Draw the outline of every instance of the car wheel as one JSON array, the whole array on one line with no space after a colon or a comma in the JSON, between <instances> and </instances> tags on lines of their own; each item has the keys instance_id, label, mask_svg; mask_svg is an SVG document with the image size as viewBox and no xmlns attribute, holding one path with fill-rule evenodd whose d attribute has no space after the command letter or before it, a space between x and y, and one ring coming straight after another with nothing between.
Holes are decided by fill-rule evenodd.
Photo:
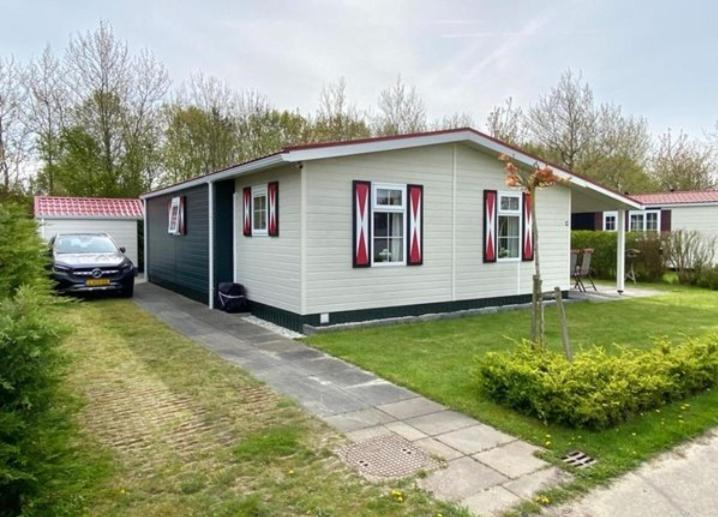
<instances>
[{"instance_id":1,"label":"car wheel","mask_svg":"<svg viewBox=\"0 0 718 517\"><path fill-rule=\"evenodd\" d=\"M123 287L121 294L124 297L129 298L133 297L134 285L134 280L131 280L130 283Z\"/></svg>"}]
</instances>

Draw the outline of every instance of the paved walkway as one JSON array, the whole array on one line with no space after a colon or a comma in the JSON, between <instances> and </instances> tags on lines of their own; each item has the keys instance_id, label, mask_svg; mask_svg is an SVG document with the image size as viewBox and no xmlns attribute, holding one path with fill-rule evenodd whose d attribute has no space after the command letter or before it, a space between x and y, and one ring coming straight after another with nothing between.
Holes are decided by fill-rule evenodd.
<instances>
[{"instance_id":1,"label":"paved walkway","mask_svg":"<svg viewBox=\"0 0 718 517\"><path fill-rule=\"evenodd\" d=\"M414 446L444 460L446 467L430 472L419 484L440 499L460 503L479 515L497 513L531 497L536 491L566 480L566 474L534 456L538 448L378 377L371 373L305 345L243 320L238 316L210 310L205 306L152 284L145 283L136 287L135 302L174 328L227 360L237 364L281 393L295 399L309 412L344 434L353 442L383 443L377 437L392 435L400 436Z\"/></svg>"},{"instance_id":2,"label":"paved walkway","mask_svg":"<svg viewBox=\"0 0 718 517\"><path fill-rule=\"evenodd\" d=\"M548 513L554 516L569 517L712 517L718 514L718 431L714 430L696 441L684 445L645 464L635 471L624 475L608 487L595 490L581 500Z\"/></svg>"}]
</instances>

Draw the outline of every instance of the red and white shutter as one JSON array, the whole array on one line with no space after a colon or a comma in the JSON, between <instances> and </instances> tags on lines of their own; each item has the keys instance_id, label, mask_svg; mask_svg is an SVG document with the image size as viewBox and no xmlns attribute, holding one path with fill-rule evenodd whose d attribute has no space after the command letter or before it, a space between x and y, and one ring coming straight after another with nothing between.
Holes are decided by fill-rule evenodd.
<instances>
[{"instance_id":1,"label":"red and white shutter","mask_svg":"<svg viewBox=\"0 0 718 517\"><path fill-rule=\"evenodd\" d=\"M370 237L370 227L369 223L370 209L371 183L364 181L353 181L353 194L352 198L353 208L353 267L370 267L370 252L371 248Z\"/></svg>"},{"instance_id":2,"label":"red and white shutter","mask_svg":"<svg viewBox=\"0 0 718 517\"><path fill-rule=\"evenodd\" d=\"M179 200L178 229L178 235L186 235L186 196L180 196Z\"/></svg>"},{"instance_id":3,"label":"red and white shutter","mask_svg":"<svg viewBox=\"0 0 718 517\"><path fill-rule=\"evenodd\" d=\"M407 185L408 209L408 222L407 265L421 265L423 261L423 186L419 185Z\"/></svg>"},{"instance_id":4,"label":"red and white shutter","mask_svg":"<svg viewBox=\"0 0 718 517\"><path fill-rule=\"evenodd\" d=\"M267 184L268 200L268 236L279 236L279 195L278 182L271 182Z\"/></svg>"},{"instance_id":5,"label":"red and white shutter","mask_svg":"<svg viewBox=\"0 0 718 517\"><path fill-rule=\"evenodd\" d=\"M252 236L252 221L251 204L252 200L251 187L244 187L243 192L243 236Z\"/></svg>"},{"instance_id":6,"label":"red and white shutter","mask_svg":"<svg viewBox=\"0 0 718 517\"><path fill-rule=\"evenodd\" d=\"M497 222L497 204L498 200L497 191L493 190L484 190L484 262L496 262L496 256L497 244L496 240Z\"/></svg>"},{"instance_id":7,"label":"red and white shutter","mask_svg":"<svg viewBox=\"0 0 718 517\"><path fill-rule=\"evenodd\" d=\"M531 204L532 204L532 199L530 193L523 193L522 200L522 230L522 261L532 261L534 258L534 243L533 224Z\"/></svg>"}]
</instances>

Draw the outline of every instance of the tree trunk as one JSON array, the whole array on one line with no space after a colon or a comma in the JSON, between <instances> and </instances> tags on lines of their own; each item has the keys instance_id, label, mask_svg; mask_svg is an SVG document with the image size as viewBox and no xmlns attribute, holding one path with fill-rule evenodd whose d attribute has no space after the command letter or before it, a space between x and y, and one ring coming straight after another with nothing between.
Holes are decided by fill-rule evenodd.
<instances>
[{"instance_id":1,"label":"tree trunk","mask_svg":"<svg viewBox=\"0 0 718 517\"><path fill-rule=\"evenodd\" d=\"M559 318L561 330L561 335L565 356L570 363L573 359L573 354L568 329L567 320L560 287L554 287L554 295L559 314Z\"/></svg>"},{"instance_id":2,"label":"tree trunk","mask_svg":"<svg viewBox=\"0 0 718 517\"><path fill-rule=\"evenodd\" d=\"M533 278L532 305L533 312L532 319L532 340L541 348L545 347L544 338L544 309L542 291L542 281L540 271L539 248L539 239L536 215L536 187L531 187L529 191L531 202L532 230L533 236L533 242L534 262L535 270Z\"/></svg>"}]
</instances>

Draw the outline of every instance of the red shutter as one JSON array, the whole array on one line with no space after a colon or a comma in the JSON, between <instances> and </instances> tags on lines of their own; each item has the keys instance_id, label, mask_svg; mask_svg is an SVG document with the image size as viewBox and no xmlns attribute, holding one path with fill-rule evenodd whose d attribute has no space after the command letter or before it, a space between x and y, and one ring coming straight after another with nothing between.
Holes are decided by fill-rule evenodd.
<instances>
[{"instance_id":1,"label":"red shutter","mask_svg":"<svg viewBox=\"0 0 718 517\"><path fill-rule=\"evenodd\" d=\"M252 221L251 204L252 200L251 187L244 187L243 192L243 236L252 236Z\"/></svg>"},{"instance_id":2,"label":"red shutter","mask_svg":"<svg viewBox=\"0 0 718 517\"><path fill-rule=\"evenodd\" d=\"M370 239L370 228L369 219L371 210L370 209L371 183L364 181L354 181L352 198L353 210L353 267L370 267L370 252L371 248Z\"/></svg>"},{"instance_id":3,"label":"red shutter","mask_svg":"<svg viewBox=\"0 0 718 517\"><path fill-rule=\"evenodd\" d=\"M660 226L661 224L660 232L671 232L671 209L663 209L660 213L661 221Z\"/></svg>"},{"instance_id":4,"label":"red shutter","mask_svg":"<svg viewBox=\"0 0 718 517\"><path fill-rule=\"evenodd\" d=\"M178 231L179 235L186 235L186 196L180 196L179 207L179 212Z\"/></svg>"},{"instance_id":5,"label":"red shutter","mask_svg":"<svg viewBox=\"0 0 718 517\"><path fill-rule=\"evenodd\" d=\"M279 236L279 197L278 182L270 182L267 187L268 197L268 236Z\"/></svg>"},{"instance_id":6,"label":"red shutter","mask_svg":"<svg viewBox=\"0 0 718 517\"><path fill-rule=\"evenodd\" d=\"M522 261L532 261L534 258L534 242L532 212L531 208L532 200L530 193L523 193L522 200L523 212L522 222L523 220L522 229L523 227L522 238Z\"/></svg>"},{"instance_id":7,"label":"red shutter","mask_svg":"<svg viewBox=\"0 0 718 517\"><path fill-rule=\"evenodd\" d=\"M484 190L484 262L496 262L496 238L497 216L497 191L493 190Z\"/></svg>"},{"instance_id":8,"label":"red shutter","mask_svg":"<svg viewBox=\"0 0 718 517\"><path fill-rule=\"evenodd\" d=\"M421 265L423 261L423 186L419 185L407 185L408 209L408 239L407 244L408 248L407 257L407 265Z\"/></svg>"}]
</instances>

